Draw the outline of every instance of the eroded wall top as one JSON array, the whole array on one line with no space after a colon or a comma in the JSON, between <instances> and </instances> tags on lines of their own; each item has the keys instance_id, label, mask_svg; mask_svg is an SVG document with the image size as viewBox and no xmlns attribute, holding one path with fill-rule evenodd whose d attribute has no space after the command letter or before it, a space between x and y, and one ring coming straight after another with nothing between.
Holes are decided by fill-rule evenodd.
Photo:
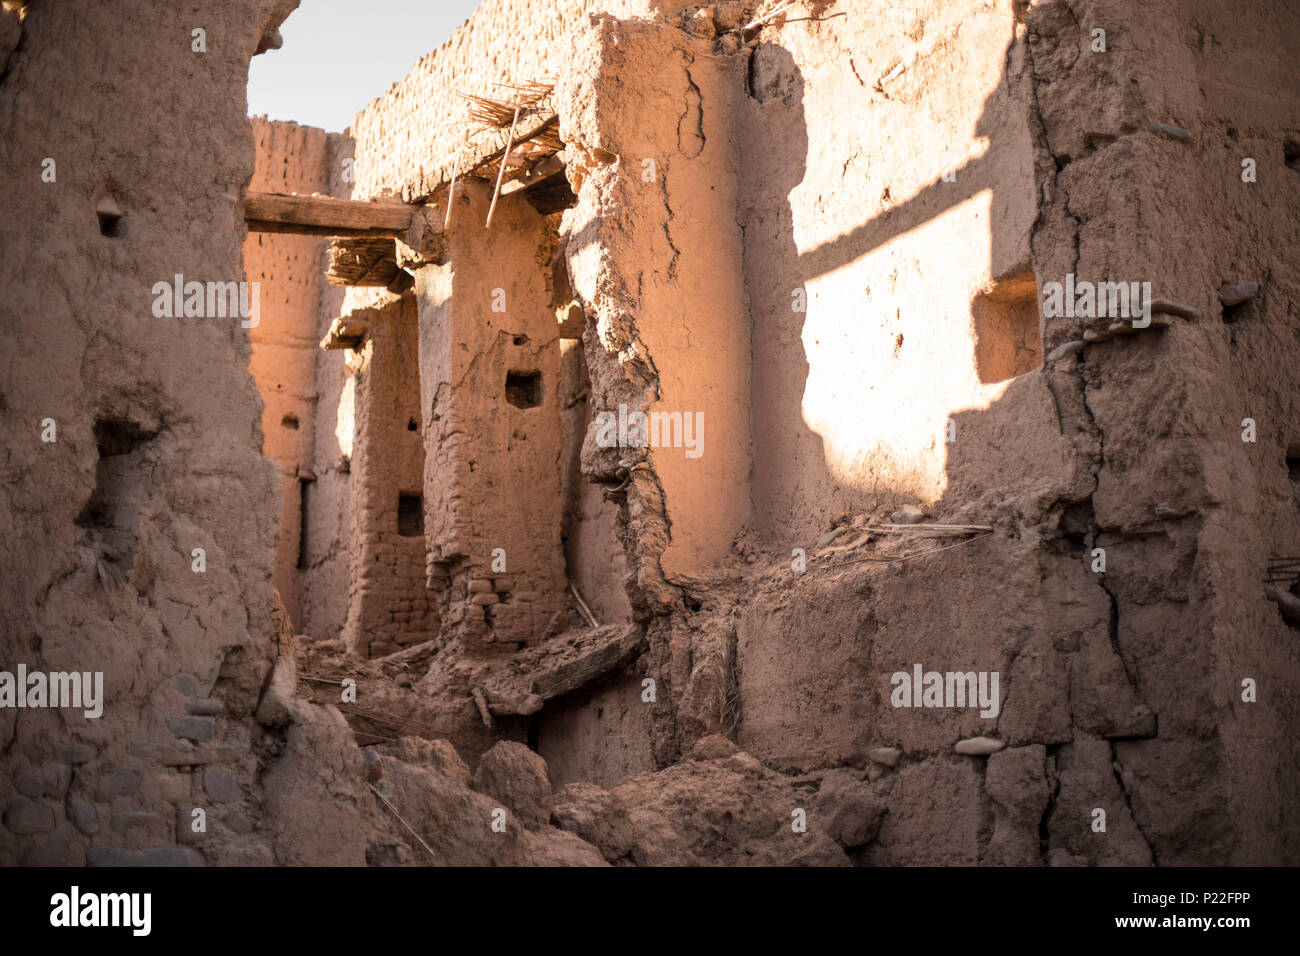
<instances>
[{"instance_id":1,"label":"eroded wall top","mask_svg":"<svg viewBox=\"0 0 1300 956\"><path fill-rule=\"evenodd\" d=\"M453 154L481 127L466 121L466 101L456 94L473 94L506 101L513 91L497 84L552 80L563 67L570 52L566 36L569 30L591 12L608 12L619 16L646 15L652 5L646 0L485 0L466 24L437 49L419 61L403 79L358 114L351 131L356 141L357 169L356 195L370 197L386 188L397 191L419 173L450 162ZM486 133L504 139L504 134L496 130Z\"/></svg>"}]
</instances>

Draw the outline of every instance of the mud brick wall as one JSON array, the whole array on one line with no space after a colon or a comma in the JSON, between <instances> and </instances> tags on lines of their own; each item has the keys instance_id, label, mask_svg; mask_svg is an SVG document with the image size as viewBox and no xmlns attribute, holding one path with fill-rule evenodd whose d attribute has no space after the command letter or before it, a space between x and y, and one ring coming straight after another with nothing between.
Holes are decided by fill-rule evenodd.
<instances>
[{"instance_id":1,"label":"mud brick wall","mask_svg":"<svg viewBox=\"0 0 1300 956\"><path fill-rule=\"evenodd\" d=\"M665 400L692 364L676 336L658 338L654 289L671 285L707 234L725 274L730 223L736 222L752 339L752 450L725 470L753 480L752 515L737 511L738 545L727 559L676 546L716 523L726 500L713 490L706 520L684 520L703 484L653 465L633 481L626 513L634 605L651 612L649 669L670 688L651 725L657 761L670 762L708 732L728 732L760 759L790 770L872 762L892 748L913 756L874 784L894 808L866 858L878 863L1039 859L1056 863L1258 860L1296 812L1292 749L1278 729L1294 713L1296 661L1287 627L1259 584L1270 554L1289 554L1295 503L1288 471L1291 372L1249 350L1282 334L1290 277L1252 236L1283 236L1295 195L1295 105L1280 89L1287 42L1274 39L1256 63L1228 54L1230 27L1206 4L1167 17L1107 3L1046 3L964 10L884 3L770 33L729 81L695 28L597 18L575 36L576 71L560 84L560 121L581 203L567 215L570 274L592 321L585 343L594 392ZM990 523L993 537L919 563L834 569L830 553L803 578L790 572L792 549L818 550L818 534L883 519L901 502L914 502L935 520ZM1098 281L1151 281L1156 302L1152 329L1127 336L1099 323L1041 317L1037 287L1071 273ZM914 663L1002 673L999 716L892 708L887 675ZM692 335L708 333L712 305L729 310L713 276L674 297ZM724 167L738 178L734 214L672 201L708 180L711 200L729 187ZM667 171L657 191L636 174L666 113ZM951 754L955 742L985 734L1007 749L983 765ZM1032 792L1051 836L1042 855L1012 794ZM1219 287L1245 281L1272 288L1235 313L1220 302ZM700 587L699 574L717 565L750 568L744 588ZM1224 255L1197 209L1218 209L1242 240ZM617 83L642 57L673 64L652 87ZM1081 822L1095 806L1109 807L1112 838L1091 843ZM1242 700L1242 680L1265 673L1275 689L1266 708ZM1264 773L1237 773L1268 738L1283 748ZM1241 29L1258 39L1290 15L1272 6ZM1246 407L1272 422L1267 439L1241 441ZM1246 155L1269 172L1255 192L1240 177ZM675 155L702 129L696 168ZM586 469L605 471L589 429ZM1095 27L1106 28L1108 49L1092 51ZM704 162L729 137L727 160ZM899 811L925 798L930 812Z\"/></svg>"},{"instance_id":2,"label":"mud brick wall","mask_svg":"<svg viewBox=\"0 0 1300 956\"><path fill-rule=\"evenodd\" d=\"M643 13L663 4L631 0L486 0L451 38L420 61L384 95L359 112L350 130L356 142L357 196L368 197L387 191L400 195L404 187L423 185L426 170L431 173L461 147L474 129L465 121L464 103L455 93L501 98L510 92L497 84L555 79L566 67L568 32L590 12ZM504 143L504 132L495 135Z\"/></svg>"},{"instance_id":3,"label":"mud brick wall","mask_svg":"<svg viewBox=\"0 0 1300 956\"><path fill-rule=\"evenodd\" d=\"M81 2L31 5L21 24L21 42L0 82L4 165L0 326L5 354L33 359L5 362L0 374L0 441L5 449L0 501L6 531L0 536L0 658L6 668L103 672L105 699L103 717L87 720L77 709L0 710L4 773L0 773L0 861L10 864L270 862L267 840L254 834L254 708L266 671L270 645L273 559L280 512L278 467L262 455L261 403L248 370L250 335L237 318L165 318L154 315L152 287L180 273L189 281L243 281L241 192L253 172L253 137L244 108L248 63L264 31L277 25L293 4L268 0L177 6L130 1L116 4ZM207 838L192 841L188 809L195 804L208 810ZM101 222L96 211L109 197L122 218ZM56 422L56 441L41 441L42 420ZM206 52L193 51L192 30L205 30ZM41 181L45 158L55 160L55 180ZM204 549L206 571L193 571L195 548Z\"/></svg>"},{"instance_id":4,"label":"mud brick wall","mask_svg":"<svg viewBox=\"0 0 1300 956\"><path fill-rule=\"evenodd\" d=\"M344 635L351 647L368 656L381 656L408 645L434 639L438 632L438 614L426 586L423 490L424 456L419 401L418 335L414 297L407 294L384 309L359 354L355 373L355 430L352 465L350 605Z\"/></svg>"},{"instance_id":5,"label":"mud brick wall","mask_svg":"<svg viewBox=\"0 0 1300 956\"><path fill-rule=\"evenodd\" d=\"M560 342L545 277L555 238L546 220L524 201L499 205L490 230L484 226L491 190L484 184L467 183L459 190L447 236L451 248L447 266L428 265L416 273L416 290L420 313L420 381L427 418L424 488L431 584L444 589L447 624L462 629L470 641L512 643L540 640L568 604L561 530L565 504L561 497Z\"/></svg>"},{"instance_id":6,"label":"mud brick wall","mask_svg":"<svg viewBox=\"0 0 1300 956\"><path fill-rule=\"evenodd\" d=\"M281 532L277 541L274 583L295 625L303 630L304 618L300 594L303 513L302 506L316 477L313 467L317 398L316 374L320 301L324 281L325 243L322 239L285 234L251 233L244 243L244 261L246 273L261 284L261 321L250 332L253 350L249 365L265 405L262 413L263 453L279 463L281 470ZM256 166L248 188L268 192L313 194L329 192L330 133L292 123L273 123L256 116L252 121L255 143Z\"/></svg>"}]
</instances>

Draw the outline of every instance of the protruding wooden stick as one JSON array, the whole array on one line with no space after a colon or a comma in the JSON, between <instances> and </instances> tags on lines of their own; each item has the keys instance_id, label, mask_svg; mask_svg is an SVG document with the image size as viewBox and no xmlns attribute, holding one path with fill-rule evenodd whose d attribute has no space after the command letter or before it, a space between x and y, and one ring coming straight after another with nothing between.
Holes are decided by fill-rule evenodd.
<instances>
[{"instance_id":1,"label":"protruding wooden stick","mask_svg":"<svg viewBox=\"0 0 1300 956\"><path fill-rule=\"evenodd\" d=\"M444 223L444 232L449 226L458 164L459 158L459 151L453 158L453 163L446 201L447 205Z\"/></svg>"},{"instance_id":2,"label":"protruding wooden stick","mask_svg":"<svg viewBox=\"0 0 1300 956\"><path fill-rule=\"evenodd\" d=\"M373 783L368 785L374 793L383 803L398 821L419 843L432 858L437 859L436 854L414 829L400 814L394 806Z\"/></svg>"},{"instance_id":3,"label":"protruding wooden stick","mask_svg":"<svg viewBox=\"0 0 1300 956\"><path fill-rule=\"evenodd\" d=\"M885 523L865 526L863 530L884 533L913 533L930 532L959 534L965 533L990 532L994 530L992 526L968 524L917 524L913 525Z\"/></svg>"},{"instance_id":4,"label":"protruding wooden stick","mask_svg":"<svg viewBox=\"0 0 1300 956\"><path fill-rule=\"evenodd\" d=\"M591 627L599 627L598 623L591 611L583 599L575 585L570 581L569 586L583 615L586 619Z\"/></svg>"},{"instance_id":5,"label":"protruding wooden stick","mask_svg":"<svg viewBox=\"0 0 1300 956\"><path fill-rule=\"evenodd\" d=\"M1300 600L1290 593L1271 586L1265 586L1266 597L1278 604L1280 613L1285 619L1294 623L1300 623Z\"/></svg>"},{"instance_id":6,"label":"protruding wooden stick","mask_svg":"<svg viewBox=\"0 0 1300 956\"><path fill-rule=\"evenodd\" d=\"M490 206L486 221L485 228L490 228L495 208L503 180L506 166L509 160L513 143L513 136L520 113L520 107L516 105L509 132Z\"/></svg>"},{"instance_id":7,"label":"protruding wooden stick","mask_svg":"<svg viewBox=\"0 0 1300 956\"><path fill-rule=\"evenodd\" d=\"M483 722L486 727L491 728L493 724L491 713L489 709L485 694L481 687L476 686L472 688L471 694Z\"/></svg>"},{"instance_id":8,"label":"protruding wooden stick","mask_svg":"<svg viewBox=\"0 0 1300 956\"><path fill-rule=\"evenodd\" d=\"M989 536L994 532L977 533L948 545L900 555L888 556L861 556L833 564L819 566L816 570L828 570L866 562L879 563L900 562L935 554L965 546L973 542Z\"/></svg>"},{"instance_id":9,"label":"protruding wooden stick","mask_svg":"<svg viewBox=\"0 0 1300 956\"><path fill-rule=\"evenodd\" d=\"M795 5L796 0L789 0L789 1L766 14L752 21L741 29L742 34L763 24L772 19L784 11Z\"/></svg>"}]
</instances>

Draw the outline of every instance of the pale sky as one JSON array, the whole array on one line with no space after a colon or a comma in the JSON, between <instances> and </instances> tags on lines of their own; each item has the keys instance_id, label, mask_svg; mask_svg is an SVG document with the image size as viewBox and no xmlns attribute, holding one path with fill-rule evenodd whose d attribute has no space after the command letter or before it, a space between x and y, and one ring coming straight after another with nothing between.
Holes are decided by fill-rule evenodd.
<instances>
[{"instance_id":1,"label":"pale sky","mask_svg":"<svg viewBox=\"0 0 1300 956\"><path fill-rule=\"evenodd\" d=\"M310 0L303 0L282 26L283 47L253 57L249 70L248 113L268 115L272 120L290 120L338 133L348 127L357 112L409 72L418 60L442 44L475 11L477 0Z\"/></svg>"}]
</instances>

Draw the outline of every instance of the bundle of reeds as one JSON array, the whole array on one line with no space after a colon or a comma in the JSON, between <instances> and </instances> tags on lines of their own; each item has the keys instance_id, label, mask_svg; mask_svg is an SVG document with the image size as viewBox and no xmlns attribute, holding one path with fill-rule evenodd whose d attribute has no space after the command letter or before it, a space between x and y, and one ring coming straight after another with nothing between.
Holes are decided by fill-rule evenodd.
<instances>
[{"instance_id":1,"label":"bundle of reeds","mask_svg":"<svg viewBox=\"0 0 1300 956\"><path fill-rule=\"evenodd\" d=\"M353 286L388 286L397 275L396 253L394 240L390 238L359 238L335 240L330 245L327 279L331 284Z\"/></svg>"},{"instance_id":2,"label":"bundle of reeds","mask_svg":"<svg viewBox=\"0 0 1300 956\"><path fill-rule=\"evenodd\" d=\"M491 128L502 129L510 127L517 108L522 116L549 111L549 99L553 91L553 83L531 81L524 84L500 83L495 85L514 91L512 95L502 100L477 94L459 93L461 97L469 102L468 114L470 119Z\"/></svg>"}]
</instances>

